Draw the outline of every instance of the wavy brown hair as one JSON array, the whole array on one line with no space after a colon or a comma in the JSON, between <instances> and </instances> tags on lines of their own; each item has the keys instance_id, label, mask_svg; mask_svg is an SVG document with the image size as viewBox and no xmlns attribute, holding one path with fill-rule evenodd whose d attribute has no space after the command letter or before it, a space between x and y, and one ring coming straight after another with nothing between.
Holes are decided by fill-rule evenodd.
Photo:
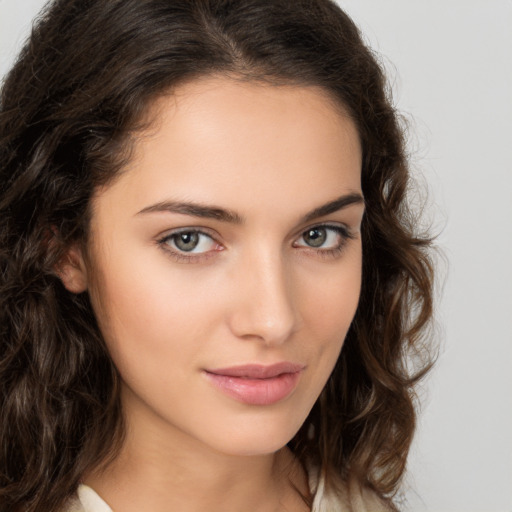
<instances>
[{"instance_id":1,"label":"wavy brown hair","mask_svg":"<svg viewBox=\"0 0 512 512\"><path fill-rule=\"evenodd\" d=\"M123 437L118 374L111 362L86 294L74 295L65 290L54 270L70 245L78 241L87 244L90 199L96 187L110 183L121 171L149 103L179 84L213 73L270 83L320 86L339 102L357 126L363 149L362 187L367 209L363 224L363 281L359 307L333 374L302 428L289 443L299 459L322 468L329 488L352 477L391 503L402 476L415 426L414 385L430 365L427 359L413 371L407 361L421 351L432 310L432 269L429 237L417 233L417 220L408 207L409 172L400 120L391 102L382 69L350 18L329 0L55 0L39 15L30 37L2 86L0 115L0 511L56 511L76 489L82 474L117 452Z\"/></svg>"}]
</instances>

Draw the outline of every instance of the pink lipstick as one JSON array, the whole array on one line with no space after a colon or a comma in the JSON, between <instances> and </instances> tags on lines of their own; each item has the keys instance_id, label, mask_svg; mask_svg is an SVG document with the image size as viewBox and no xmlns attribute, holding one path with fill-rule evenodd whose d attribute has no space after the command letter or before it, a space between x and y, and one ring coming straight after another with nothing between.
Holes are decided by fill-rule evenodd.
<instances>
[{"instance_id":1,"label":"pink lipstick","mask_svg":"<svg viewBox=\"0 0 512 512\"><path fill-rule=\"evenodd\" d=\"M295 389L304 366L288 362L283 362L268 366L253 364L226 368L208 369L204 373L212 384L227 395L241 402L252 405L270 405L284 399Z\"/></svg>"}]
</instances>

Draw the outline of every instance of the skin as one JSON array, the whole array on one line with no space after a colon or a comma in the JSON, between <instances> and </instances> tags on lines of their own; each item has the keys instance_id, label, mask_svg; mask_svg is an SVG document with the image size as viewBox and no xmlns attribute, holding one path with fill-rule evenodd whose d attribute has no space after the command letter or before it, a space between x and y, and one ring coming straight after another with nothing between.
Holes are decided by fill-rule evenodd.
<instances>
[{"instance_id":1,"label":"skin","mask_svg":"<svg viewBox=\"0 0 512 512\"><path fill-rule=\"evenodd\" d=\"M224 77L210 77L184 85L153 103L150 110L151 128L137 137L129 166L112 184L97 191L93 199L90 244L85 255L74 247L60 276L70 291L88 291L110 353L123 380L122 401L128 432L121 454L105 471L93 471L84 479L115 511L236 511L307 510L295 488L308 495L307 475L285 446L303 423L331 373L356 309L360 292L362 252L360 230L364 207L360 185L361 149L355 125L321 89L312 87L276 86L238 81ZM203 370L252 363L267 365L283 361L298 363L304 367L294 390L284 399L270 405L250 405L231 398L210 384ZM167 211L146 211L165 201L187 201L237 212L239 223ZM359 194L362 199L326 215L303 221L305 214L340 197ZM179 251L175 229L201 230L200 243L192 252ZM305 231L326 224L343 228L348 237L331 228L320 232L322 245L313 247Z\"/></svg>"}]
</instances>

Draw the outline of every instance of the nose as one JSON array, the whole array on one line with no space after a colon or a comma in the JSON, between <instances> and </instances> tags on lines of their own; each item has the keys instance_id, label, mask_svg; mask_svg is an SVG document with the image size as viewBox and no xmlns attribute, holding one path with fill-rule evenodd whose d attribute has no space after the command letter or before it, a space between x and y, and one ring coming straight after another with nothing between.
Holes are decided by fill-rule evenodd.
<instances>
[{"instance_id":1,"label":"nose","mask_svg":"<svg viewBox=\"0 0 512 512\"><path fill-rule=\"evenodd\" d=\"M285 261L278 255L260 254L243 263L238 265L233 288L232 306L229 317L230 330L238 337L245 339L257 339L270 346L283 344L299 326L299 318L293 291L293 279Z\"/></svg>"}]
</instances>

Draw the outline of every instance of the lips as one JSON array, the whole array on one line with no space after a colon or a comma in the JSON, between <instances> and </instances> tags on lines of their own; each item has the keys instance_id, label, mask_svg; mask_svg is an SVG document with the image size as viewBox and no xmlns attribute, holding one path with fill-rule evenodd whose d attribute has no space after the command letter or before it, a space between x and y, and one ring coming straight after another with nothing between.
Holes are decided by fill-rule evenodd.
<instances>
[{"instance_id":1,"label":"lips","mask_svg":"<svg viewBox=\"0 0 512 512\"><path fill-rule=\"evenodd\" d=\"M288 362L282 362L268 366L253 364L223 368L209 369L204 372L210 383L219 390L228 396L238 401L251 405L270 405L280 401L290 395L297 385L301 374L304 369L304 365Z\"/></svg>"}]
</instances>

